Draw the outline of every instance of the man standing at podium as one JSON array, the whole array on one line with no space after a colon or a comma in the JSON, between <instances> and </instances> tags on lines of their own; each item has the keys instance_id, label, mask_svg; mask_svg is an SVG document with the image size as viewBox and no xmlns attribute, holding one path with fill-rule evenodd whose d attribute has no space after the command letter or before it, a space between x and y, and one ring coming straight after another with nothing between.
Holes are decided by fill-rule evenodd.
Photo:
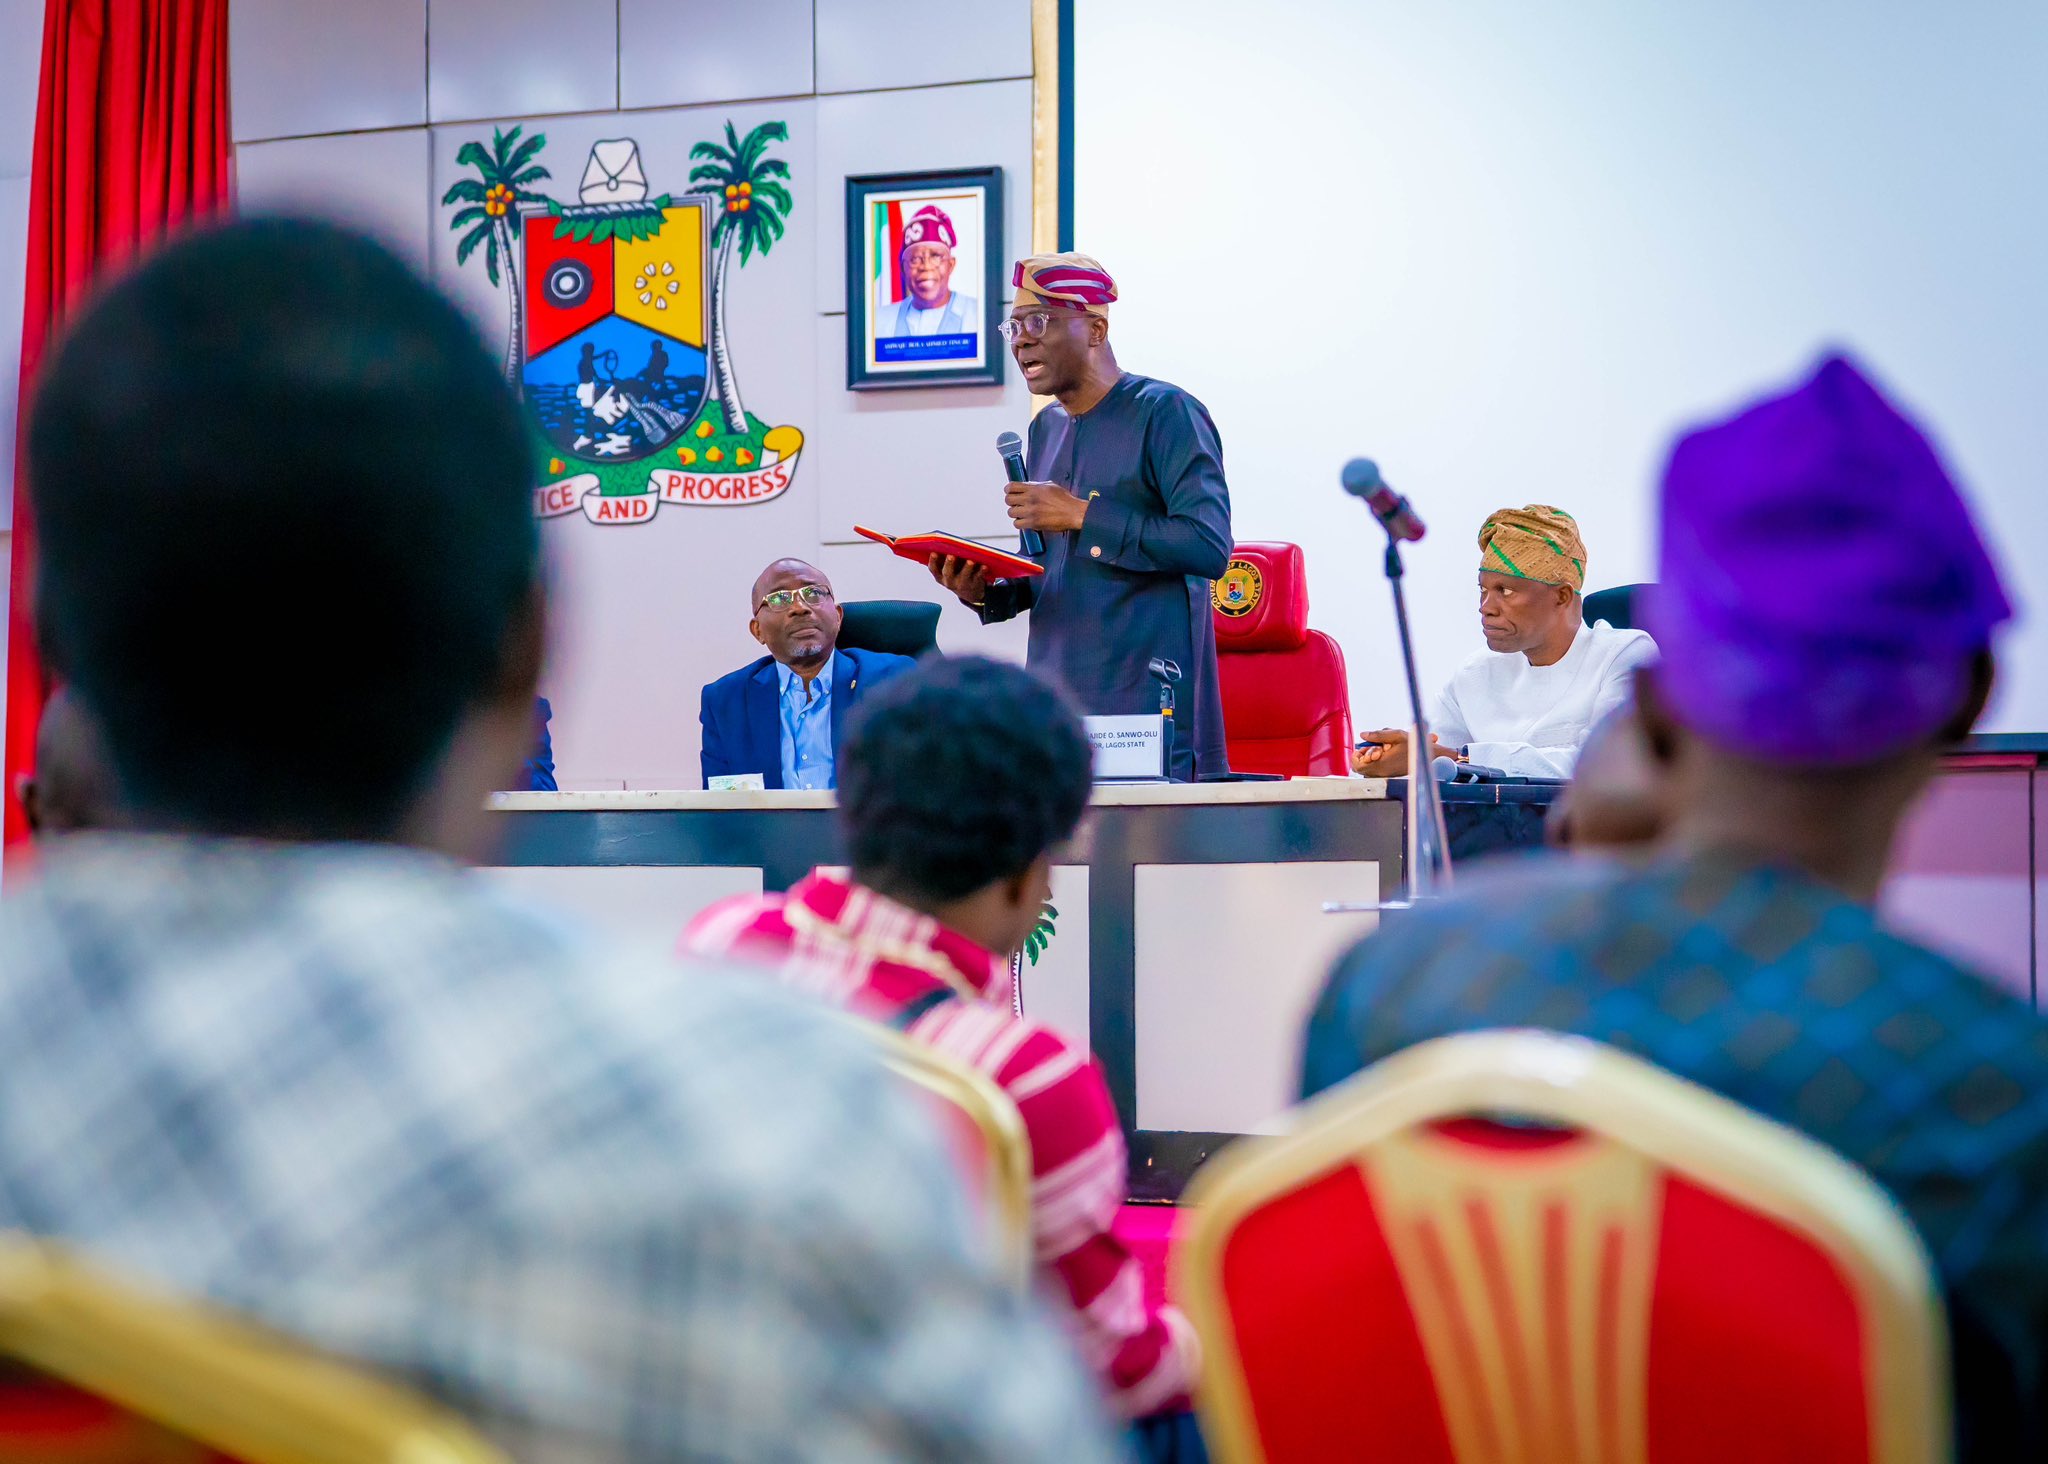
<instances>
[{"instance_id":1,"label":"man standing at podium","mask_svg":"<svg viewBox=\"0 0 2048 1464\"><path fill-rule=\"evenodd\" d=\"M1160 709L1159 683L1147 667L1157 657L1180 669L1171 776L1184 781L1228 771L1209 584L1225 571L1233 542L1219 436L1205 407L1178 386L1122 371L1108 342L1107 307L1118 298L1114 281L1098 262L1083 254L1028 257L1015 267L1016 299L1002 331L1033 394L1055 398L1030 424L1025 481L1007 488L1009 515L1018 528L1042 536L1043 578L988 580L981 568L949 556L933 556L932 574L989 624L1030 611L1029 665L1066 689L1082 711L1092 715L1145 714Z\"/></svg>"}]
</instances>

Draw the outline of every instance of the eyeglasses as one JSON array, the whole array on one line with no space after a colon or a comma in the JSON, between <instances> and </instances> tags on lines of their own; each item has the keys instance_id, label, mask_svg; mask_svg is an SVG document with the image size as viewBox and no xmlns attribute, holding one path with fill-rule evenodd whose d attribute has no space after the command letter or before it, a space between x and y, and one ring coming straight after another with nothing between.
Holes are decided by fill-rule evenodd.
<instances>
[{"instance_id":1,"label":"eyeglasses","mask_svg":"<svg viewBox=\"0 0 2048 1464\"><path fill-rule=\"evenodd\" d=\"M821 585L807 584L794 589L777 590L766 595L760 602L756 609L772 609L779 613L789 611L799 599L806 607L815 608L822 603L831 601L833 597L830 589Z\"/></svg>"},{"instance_id":2,"label":"eyeglasses","mask_svg":"<svg viewBox=\"0 0 2048 1464\"><path fill-rule=\"evenodd\" d=\"M1064 319L1081 318L1073 315L1054 316L1051 312L1035 311L1023 316L1007 318L998 325L998 332L1006 342L1014 342L1020 335L1028 340L1040 338L1054 318Z\"/></svg>"}]
</instances>

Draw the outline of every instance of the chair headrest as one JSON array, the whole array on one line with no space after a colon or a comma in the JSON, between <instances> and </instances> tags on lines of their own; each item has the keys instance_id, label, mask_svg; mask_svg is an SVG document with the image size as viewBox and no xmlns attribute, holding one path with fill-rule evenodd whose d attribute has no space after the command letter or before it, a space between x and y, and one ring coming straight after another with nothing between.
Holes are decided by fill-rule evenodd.
<instances>
[{"instance_id":1,"label":"chair headrest","mask_svg":"<svg viewBox=\"0 0 2048 1464\"><path fill-rule=\"evenodd\" d=\"M1296 544L1276 542L1237 543L1224 575L1214 582L1212 599L1219 652L1290 651L1305 645L1308 635L1308 605L1302 549Z\"/></svg>"},{"instance_id":2,"label":"chair headrest","mask_svg":"<svg viewBox=\"0 0 2048 1464\"><path fill-rule=\"evenodd\" d=\"M919 657L936 649L936 631L941 611L940 605L925 601L873 600L842 603L842 622L836 645L843 650L864 650Z\"/></svg>"},{"instance_id":3,"label":"chair headrest","mask_svg":"<svg viewBox=\"0 0 2048 1464\"><path fill-rule=\"evenodd\" d=\"M1589 626L1603 619L1616 629L1641 629L1640 610L1646 598L1641 592L1651 589L1649 584L1630 584L1592 592L1583 598L1582 619Z\"/></svg>"}]
</instances>

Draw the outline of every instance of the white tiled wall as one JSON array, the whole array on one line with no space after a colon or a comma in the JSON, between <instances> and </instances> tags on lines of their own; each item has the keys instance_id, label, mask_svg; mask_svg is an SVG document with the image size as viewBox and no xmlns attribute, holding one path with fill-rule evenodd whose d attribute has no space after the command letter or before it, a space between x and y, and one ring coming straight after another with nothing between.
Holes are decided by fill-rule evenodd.
<instances>
[{"instance_id":1,"label":"white tiled wall","mask_svg":"<svg viewBox=\"0 0 2048 1464\"><path fill-rule=\"evenodd\" d=\"M0 178L28 175L30 168L37 97L44 0L0 0Z\"/></svg>"},{"instance_id":2,"label":"white tiled wall","mask_svg":"<svg viewBox=\"0 0 2048 1464\"><path fill-rule=\"evenodd\" d=\"M566 4L561 0L432 0L428 33L428 112L434 122L490 117L608 111L618 106L619 49L617 8L600 0Z\"/></svg>"},{"instance_id":3,"label":"white tiled wall","mask_svg":"<svg viewBox=\"0 0 2048 1464\"><path fill-rule=\"evenodd\" d=\"M635 138L654 191L686 191L692 144L766 119L784 121L796 206L772 254L737 268L727 296L735 358L749 409L805 432L802 462L790 491L772 504L722 509L667 507L646 526L602 527L573 516L542 527L556 576L557 639L547 686L563 785L695 786L699 687L759 653L746 631L746 591L759 567L784 553L818 560L846 598L945 598L915 566L849 540L855 520L900 532L938 526L990 536L1004 529L993 437L1028 425L1031 401L1022 386L855 394L844 390L844 178L863 173L1000 165L1008 194L1004 267L1030 243L1030 0L960 0L935 15L873 0L243 0L232 9L231 83L242 207L316 209L373 229L462 300L495 346L505 339L507 307L475 258L459 269L440 196L461 172L453 158L464 142L516 124L546 136L544 193L568 199L597 138ZM985 627L949 600L940 635L947 649L1022 657L1024 626Z\"/></svg>"},{"instance_id":4,"label":"white tiled wall","mask_svg":"<svg viewBox=\"0 0 2048 1464\"><path fill-rule=\"evenodd\" d=\"M44 8L42 0L0 0L0 540L11 525L29 194Z\"/></svg>"},{"instance_id":5,"label":"white tiled wall","mask_svg":"<svg viewBox=\"0 0 2048 1464\"><path fill-rule=\"evenodd\" d=\"M25 262L30 184L28 176L0 177L0 531L11 526L12 514L24 303Z\"/></svg>"},{"instance_id":6,"label":"white tiled wall","mask_svg":"<svg viewBox=\"0 0 2048 1464\"><path fill-rule=\"evenodd\" d=\"M866 173L916 171L997 165L1003 168L1007 198L1006 254L1011 260L1029 253L1032 138L1032 94L1028 79L982 84L822 97L818 103L820 176L838 178ZM821 219L823 233L818 254L818 295L823 311L845 311L844 201Z\"/></svg>"},{"instance_id":7,"label":"white tiled wall","mask_svg":"<svg viewBox=\"0 0 2048 1464\"><path fill-rule=\"evenodd\" d=\"M659 107L726 101L802 96L813 93L813 0L750 0L737 6L728 0L618 0L621 106L628 108Z\"/></svg>"},{"instance_id":8,"label":"white tiled wall","mask_svg":"<svg viewBox=\"0 0 2048 1464\"><path fill-rule=\"evenodd\" d=\"M817 88L821 93L927 86L1031 75L1030 8L1009 0L955 0L936 8L901 4L894 0L815 0Z\"/></svg>"},{"instance_id":9,"label":"white tiled wall","mask_svg":"<svg viewBox=\"0 0 2048 1464\"><path fill-rule=\"evenodd\" d=\"M376 234L424 273L428 267L430 230L434 211L429 131L423 127L292 139L242 145L237 152L238 203L242 212L308 212L331 217Z\"/></svg>"},{"instance_id":10,"label":"white tiled wall","mask_svg":"<svg viewBox=\"0 0 2048 1464\"><path fill-rule=\"evenodd\" d=\"M230 6L230 99L232 127L237 141L421 125L426 122L427 0L245 0Z\"/></svg>"}]
</instances>

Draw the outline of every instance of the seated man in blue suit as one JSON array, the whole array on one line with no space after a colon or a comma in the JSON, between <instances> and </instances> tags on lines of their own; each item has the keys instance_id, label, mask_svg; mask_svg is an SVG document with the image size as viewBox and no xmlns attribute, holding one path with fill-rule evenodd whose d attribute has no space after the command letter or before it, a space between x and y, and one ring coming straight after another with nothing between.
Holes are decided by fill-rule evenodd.
<instances>
[{"instance_id":1,"label":"seated man in blue suit","mask_svg":"<svg viewBox=\"0 0 2048 1464\"><path fill-rule=\"evenodd\" d=\"M558 791L550 732L551 706L546 698L537 697L535 714L536 728L536 744L524 765L525 791Z\"/></svg>"},{"instance_id":2,"label":"seated man in blue suit","mask_svg":"<svg viewBox=\"0 0 2048 1464\"><path fill-rule=\"evenodd\" d=\"M702 697L702 769L707 787L713 777L758 774L768 789L833 789L835 751L844 722L862 692L914 666L912 658L880 652L836 649L841 616L827 576L806 562L787 558L769 565L753 583L751 632L770 654L704 687Z\"/></svg>"}]
</instances>

